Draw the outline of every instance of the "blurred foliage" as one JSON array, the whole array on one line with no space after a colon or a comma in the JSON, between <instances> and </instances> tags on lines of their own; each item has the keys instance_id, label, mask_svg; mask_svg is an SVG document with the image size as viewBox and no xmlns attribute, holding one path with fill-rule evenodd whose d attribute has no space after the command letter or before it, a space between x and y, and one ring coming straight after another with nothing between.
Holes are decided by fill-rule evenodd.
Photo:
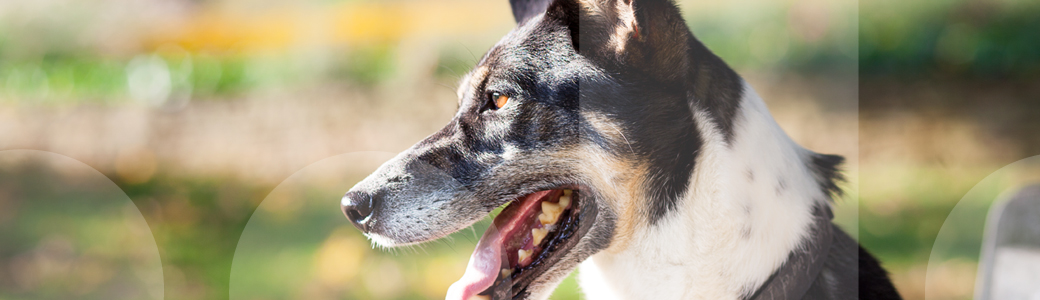
<instances>
[{"instance_id":1,"label":"blurred foliage","mask_svg":"<svg viewBox=\"0 0 1040 300\"><path fill-rule=\"evenodd\" d=\"M166 285L166 299L226 299L232 258L240 235L257 203L268 192L269 188L227 178L186 177L158 174L146 182L135 184L126 183L114 176L117 183L143 212L151 227L162 255Z\"/></svg>"},{"instance_id":2,"label":"blurred foliage","mask_svg":"<svg viewBox=\"0 0 1040 300\"><path fill-rule=\"evenodd\" d=\"M38 155L17 164L11 164L11 158L19 158L18 153L43 154L36 151L3 151L0 172L0 299L161 299L162 265L148 225L130 201L111 181L87 166L54 154Z\"/></svg>"},{"instance_id":3,"label":"blurred foliage","mask_svg":"<svg viewBox=\"0 0 1040 300\"><path fill-rule=\"evenodd\" d=\"M157 73L175 79L182 78L183 82L173 82L167 92L187 92L196 100L208 100L233 97L242 93L272 86L299 85L315 77L314 70L300 69L306 67L284 57L252 57L238 54L224 55L213 55L206 53L189 53L176 48L164 48L154 54L143 54L127 59L106 58L95 56L69 56L49 55L37 60L5 60L0 57L0 101L10 101L43 104L50 102L75 103L80 102L117 104L134 98L129 88L128 79L139 69L145 70L144 76L153 76ZM346 52L338 63L323 68L330 70L330 78L362 87L368 87L383 81L393 74L393 48L383 46L362 48ZM144 66L134 63L142 60L150 62Z\"/></svg>"},{"instance_id":4,"label":"blurred foliage","mask_svg":"<svg viewBox=\"0 0 1040 300\"><path fill-rule=\"evenodd\" d=\"M948 169L925 166L894 166L881 168L872 166L863 168L860 174L865 181L860 186L868 190L861 195L859 215L860 232L859 241L889 267L904 268L928 261L932 245L940 228L953 208L970 188L992 169L978 168L953 172ZM957 253L963 259L974 260L978 258L983 228L960 228L967 240L968 246L959 248L967 252ZM988 204L971 210L977 219L984 219L988 211ZM990 194L995 195L1011 186L1006 185L982 187Z\"/></svg>"},{"instance_id":5,"label":"blurred foliage","mask_svg":"<svg viewBox=\"0 0 1040 300\"><path fill-rule=\"evenodd\" d=\"M133 60L127 61L100 57L48 55L39 60L30 61L0 60L0 99L20 101L43 102L50 100L118 103L127 97L127 88L128 72L132 72L134 68ZM195 97L227 96L251 88L250 83L245 75L246 65L245 59L238 57L214 57L203 54L199 55L180 54L176 55L154 55L159 59L161 70L166 70L174 77L185 78L187 84L177 88L188 88ZM143 55L134 58L147 58L152 56Z\"/></svg>"},{"instance_id":6,"label":"blurred foliage","mask_svg":"<svg viewBox=\"0 0 1040 300\"><path fill-rule=\"evenodd\" d=\"M701 8L704 4L683 3L691 27L699 39L738 69L766 69L781 68L804 72L856 69L866 75L918 76L939 73L950 73L995 77L1021 77L1040 73L1040 40L1035 37L1040 24L1040 6L1034 1L986 1L964 0L936 1L903 1L881 0L863 2L859 12L859 46L856 50L855 29L844 19L856 17L857 11L841 4L819 5L807 2L769 2L755 9L719 12ZM111 103L138 97L127 91L132 61L143 56L158 55L165 62L157 72L168 72L172 78L186 78L186 84L175 84L167 94L187 93L194 99L214 99L265 87L308 84L312 82L334 82L368 88L395 76L400 45L393 37L347 44L335 53L296 53L292 51L253 51L246 49L200 49L194 44L161 43L141 49L137 54L111 53L74 37L78 22L88 22L90 17L79 15L74 18L50 18L35 20L21 27L5 24L0 25L0 97L9 100L45 103L49 100ZM475 58L458 60L453 46L436 45L431 51L441 53L440 67L430 70L432 74L461 73L475 62ZM337 7L343 2L328 2L319 5ZM484 49L468 49L470 57ZM237 26L233 18L225 26ZM234 46L234 40L221 42Z\"/></svg>"},{"instance_id":7,"label":"blurred foliage","mask_svg":"<svg viewBox=\"0 0 1040 300\"><path fill-rule=\"evenodd\" d=\"M1040 75L1040 39L1037 34L1040 29L1040 2L1007 0L999 1L904 1L881 0L862 2L860 13L860 74L907 77L925 75L933 73L949 73L977 77L1027 77Z\"/></svg>"},{"instance_id":8,"label":"blurred foliage","mask_svg":"<svg viewBox=\"0 0 1040 300\"><path fill-rule=\"evenodd\" d=\"M856 68L856 40L855 23L847 21L857 14L855 1L763 1L755 3L754 7L699 7L707 4L687 0L685 10L687 23L696 37L729 65L739 70L782 70L804 73L810 72L855 74Z\"/></svg>"},{"instance_id":9,"label":"blurred foliage","mask_svg":"<svg viewBox=\"0 0 1040 300\"><path fill-rule=\"evenodd\" d=\"M489 14L462 17L464 10L450 9L437 5L412 8L395 2L332 2L313 4L328 8L328 12L313 14L291 9L261 10L251 17L208 11L175 26L175 34L160 33L127 41L133 50L113 51L104 47L105 41L76 36L79 22L90 22L91 16L80 12L54 11L57 15L68 14L77 18L39 18L16 25L0 23L0 97L15 101L43 103L48 101L117 103L133 99L156 103L187 94L193 100L217 99L265 88L319 84L340 84L363 88L370 88L402 74L399 52L422 51L437 53L436 67L417 71L439 76L459 77L470 68L485 49L471 49L442 41L429 44L429 48L412 50L411 40L444 39L444 34L476 35L478 45L489 45L508 28L487 37L476 33L504 24L511 26L512 21ZM815 5L791 1L770 1L753 10L727 10L719 13L697 1L682 1L690 26L701 40L735 67L742 69L788 68L805 71L839 69L851 71L855 68L854 29L846 19L856 14L854 7L842 2ZM427 15L415 9L446 10L444 17L412 23L386 22L410 14ZM304 20L346 16L357 18L331 23L331 27L313 32L298 32L307 26ZM491 17L495 24L473 26L465 21ZM406 26L421 26L436 28L417 27L413 37L402 33ZM270 24L256 21L257 16L274 18ZM312 34L327 39L314 43ZM323 31L332 31L332 35L322 36Z\"/></svg>"},{"instance_id":10,"label":"blurred foliage","mask_svg":"<svg viewBox=\"0 0 1040 300\"><path fill-rule=\"evenodd\" d=\"M347 52L342 63L337 64L333 67L334 77L349 82L353 82L365 86L371 86L390 78L394 73L396 59L393 52L394 48L390 45L384 44L378 44L374 45L362 45Z\"/></svg>"},{"instance_id":11,"label":"blurred foliage","mask_svg":"<svg viewBox=\"0 0 1040 300\"><path fill-rule=\"evenodd\" d=\"M64 95L71 95L104 101L121 92L125 84L125 76L121 62L111 60L70 57L49 56L37 62L21 61L0 61L0 81L7 96L15 99L20 98L36 100L46 99L49 93Z\"/></svg>"}]
</instances>

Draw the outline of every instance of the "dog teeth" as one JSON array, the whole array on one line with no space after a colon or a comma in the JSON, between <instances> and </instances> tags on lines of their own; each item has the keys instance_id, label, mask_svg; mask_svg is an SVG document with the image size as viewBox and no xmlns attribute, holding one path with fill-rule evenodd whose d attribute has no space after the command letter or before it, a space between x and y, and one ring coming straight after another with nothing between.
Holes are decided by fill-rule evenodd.
<instances>
[{"instance_id":1,"label":"dog teeth","mask_svg":"<svg viewBox=\"0 0 1040 300\"><path fill-rule=\"evenodd\" d=\"M545 237L549 231L549 229L544 227L542 228L535 228L531 230L531 234L533 238L533 245L539 245L541 242Z\"/></svg>"},{"instance_id":2,"label":"dog teeth","mask_svg":"<svg viewBox=\"0 0 1040 300\"><path fill-rule=\"evenodd\" d=\"M563 195L560 197L559 202L559 206L563 208L565 208L569 206L571 201L571 197L572 191L570 190L564 190Z\"/></svg>"},{"instance_id":3,"label":"dog teeth","mask_svg":"<svg viewBox=\"0 0 1040 300\"><path fill-rule=\"evenodd\" d=\"M552 224L556 222L559 216L563 209L558 203L546 202L541 203L542 212L539 216L539 221L543 224Z\"/></svg>"},{"instance_id":4,"label":"dog teeth","mask_svg":"<svg viewBox=\"0 0 1040 300\"><path fill-rule=\"evenodd\" d=\"M573 191L568 189L565 189L559 199L556 203L545 201L541 203L542 211L538 218L542 225L546 225L556 223L560 215L570 204L572 199Z\"/></svg>"},{"instance_id":5,"label":"dog teeth","mask_svg":"<svg viewBox=\"0 0 1040 300\"><path fill-rule=\"evenodd\" d=\"M501 277L507 277L511 275L512 273L512 269L502 269L501 272Z\"/></svg>"},{"instance_id":6,"label":"dog teeth","mask_svg":"<svg viewBox=\"0 0 1040 300\"><path fill-rule=\"evenodd\" d=\"M468 300L490 300L490 297L487 295L474 295L467 299Z\"/></svg>"},{"instance_id":7,"label":"dog teeth","mask_svg":"<svg viewBox=\"0 0 1040 300\"><path fill-rule=\"evenodd\" d=\"M518 250L518 263L521 264L528 258L533 254L533 250L525 250L522 249Z\"/></svg>"}]
</instances>

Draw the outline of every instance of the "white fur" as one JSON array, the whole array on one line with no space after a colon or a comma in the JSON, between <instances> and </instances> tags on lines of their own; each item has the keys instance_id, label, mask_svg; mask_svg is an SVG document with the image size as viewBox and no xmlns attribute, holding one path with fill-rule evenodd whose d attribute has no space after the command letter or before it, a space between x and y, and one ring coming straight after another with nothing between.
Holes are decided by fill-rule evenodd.
<instances>
[{"instance_id":1,"label":"white fur","mask_svg":"<svg viewBox=\"0 0 1040 300\"><path fill-rule=\"evenodd\" d=\"M366 233L364 234L372 243L373 248L379 247L384 248L389 248L401 246L406 244L399 243L395 240L391 238L387 237L374 233Z\"/></svg>"},{"instance_id":2,"label":"white fur","mask_svg":"<svg viewBox=\"0 0 1040 300\"><path fill-rule=\"evenodd\" d=\"M593 256L582 264L579 276L583 290L590 299L739 299L764 282L782 263L804 237L811 222L812 206L827 199L808 168L806 160L811 153L794 143L775 122L761 98L745 82L745 91L735 123L732 145L727 147L720 132L709 120L709 115L696 108L692 108L705 142L698 157L687 193L676 209L655 225L641 224L626 243L612 244L610 248ZM778 193L778 178L783 178L784 188ZM749 238L741 237L745 228L750 228ZM753 172L753 180L749 179L748 171Z\"/></svg>"}]
</instances>

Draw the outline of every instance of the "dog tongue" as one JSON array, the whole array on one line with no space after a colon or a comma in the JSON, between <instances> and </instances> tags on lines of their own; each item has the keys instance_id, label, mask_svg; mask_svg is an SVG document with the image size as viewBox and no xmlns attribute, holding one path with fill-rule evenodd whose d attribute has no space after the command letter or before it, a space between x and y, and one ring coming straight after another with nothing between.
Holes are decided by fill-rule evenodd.
<instances>
[{"instance_id":1,"label":"dog tongue","mask_svg":"<svg viewBox=\"0 0 1040 300\"><path fill-rule=\"evenodd\" d=\"M515 237L518 231L525 229L524 223L532 219L531 216L539 212L541 199L550 194L551 190L530 194L517 203L510 204L494 219L493 223L480 239L470 259L465 273L460 280L451 285L447 293L446 300L467 300L491 287L503 268L510 268L506 250L516 251L516 249L506 249L507 243L511 237Z\"/></svg>"}]
</instances>

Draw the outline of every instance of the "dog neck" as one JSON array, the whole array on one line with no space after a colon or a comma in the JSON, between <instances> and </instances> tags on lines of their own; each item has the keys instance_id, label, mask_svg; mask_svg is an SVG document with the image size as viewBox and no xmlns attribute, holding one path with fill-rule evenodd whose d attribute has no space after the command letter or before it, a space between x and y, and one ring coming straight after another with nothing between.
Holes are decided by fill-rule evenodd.
<instances>
[{"instance_id":1,"label":"dog neck","mask_svg":"<svg viewBox=\"0 0 1040 300\"><path fill-rule=\"evenodd\" d=\"M745 82L744 92L733 121L732 136L729 140L712 120L709 112L702 108L691 106L704 143L699 153L687 191L676 209L658 222L634 229L624 242L614 244L584 262L579 273L584 292L592 299L744 299L755 293L808 238L813 227L819 227L813 213L821 208L829 212L828 192L821 188L820 178L811 167L816 154L800 147L787 136L773 119L761 98Z\"/></svg>"}]
</instances>

